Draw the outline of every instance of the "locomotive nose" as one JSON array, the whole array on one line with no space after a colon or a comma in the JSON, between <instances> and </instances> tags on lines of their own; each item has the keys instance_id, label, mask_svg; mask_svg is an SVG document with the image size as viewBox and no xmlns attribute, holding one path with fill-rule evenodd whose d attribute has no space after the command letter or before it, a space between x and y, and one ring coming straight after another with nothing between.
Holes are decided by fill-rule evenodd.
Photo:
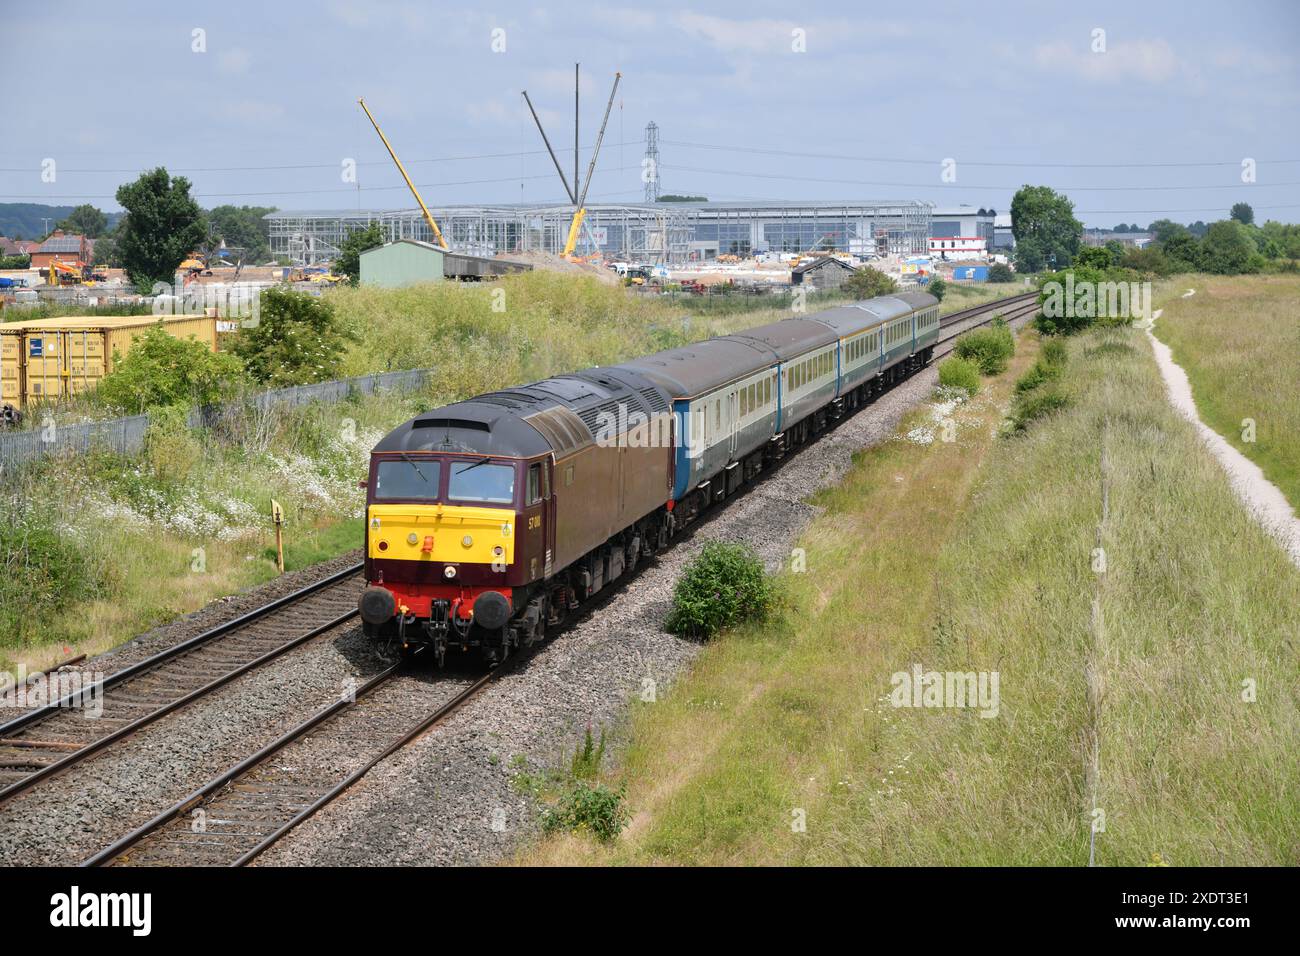
<instances>
[{"instance_id":1,"label":"locomotive nose","mask_svg":"<svg viewBox=\"0 0 1300 956\"><path fill-rule=\"evenodd\" d=\"M394 616L396 609L396 602L393 593L382 587L373 586L363 589L359 599L359 611L363 621L370 624L377 625L387 622Z\"/></svg>"}]
</instances>

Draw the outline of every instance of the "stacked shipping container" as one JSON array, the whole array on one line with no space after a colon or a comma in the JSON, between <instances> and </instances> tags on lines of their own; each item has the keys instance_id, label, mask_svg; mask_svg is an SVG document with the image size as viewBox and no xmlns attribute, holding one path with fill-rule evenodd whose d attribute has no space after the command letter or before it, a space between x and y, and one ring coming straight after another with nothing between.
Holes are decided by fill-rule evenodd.
<instances>
[{"instance_id":1,"label":"stacked shipping container","mask_svg":"<svg viewBox=\"0 0 1300 956\"><path fill-rule=\"evenodd\" d=\"M126 316L122 317L60 317L0 324L0 403L22 408L28 402L74 395L90 389L113 370L114 362L126 355L134 342L151 328L160 324L165 331L178 338L194 338L214 352L217 346L217 319L205 316Z\"/></svg>"}]
</instances>

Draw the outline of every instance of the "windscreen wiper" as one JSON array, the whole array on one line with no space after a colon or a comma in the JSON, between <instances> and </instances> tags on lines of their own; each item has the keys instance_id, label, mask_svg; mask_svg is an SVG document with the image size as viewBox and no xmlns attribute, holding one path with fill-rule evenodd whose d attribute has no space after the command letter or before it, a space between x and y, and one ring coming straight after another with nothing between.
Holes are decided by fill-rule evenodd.
<instances>
[{"instance_id":1,"label":"windscreen wiper","mask_svg":"<svg viewBox=\"0 0 1300 956\"><path fill-rule=\"evenodd\" d=\"M492 460L491 456L487 456L461 470L460 474L463 474L468 471L481 465L488 463Z\"/></svg>"},{"instance_id":2,"label":"windscreen wiper","mask_svg":"<svg viewBox=\"0 0 1300 956\"><path fill-rule=\"evenodd\" d=\"M427 484L428 480L424 473L420 470L416 461L404 452L399 452L401 459L412 465L412 466L421 480L423 482Z\"/></svg>"}]
</instances>

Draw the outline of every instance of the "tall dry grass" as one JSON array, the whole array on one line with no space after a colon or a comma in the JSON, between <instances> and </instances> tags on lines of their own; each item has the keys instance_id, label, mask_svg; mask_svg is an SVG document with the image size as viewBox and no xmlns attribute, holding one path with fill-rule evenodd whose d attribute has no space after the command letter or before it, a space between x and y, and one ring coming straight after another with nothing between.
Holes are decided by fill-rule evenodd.
<instances>
[{"instance_id":1,"label":"tall dry grass","mask_svg":"<svg viewBox=\"0 0 1300 956\"><path fill-rule=\"evenodd\" d=\"M1300 509L1300 330L1300 277L1287 275L1227 277L1191 276L1173 286L1177 292L1191 287L1196 293L1186 299L1175 293L1163 302L1163 311L1154 332L1173 349L1174 359L1187 371L1201 418L1262 468L1267 476L1282 489L1294 508ZM1254 441L1246 440L1247 418L1255 423Z\"/></svg>"},{"instance_id":2,"label":"tall dry grass","mask_svg":"<svg viewBox=\"0 0 1300 956\"><path fill-rule=\"evenodd\" d=\"M957 418L969 420L954 443L895 440L866 452L841 486L817 498L827 509L803 536L809 572L782 576L790 610L782 623L734 631L707 647L688 676L656 704L634 704L631 742L612 781L626 781L633 825L609 850L571 837L544 841L523 857L528 862L1087 865L1131 865L1288 864L1300 846L1296 632L1300 634L1300 574L1250 517L1189 425L1173 412L1142 334L1119 328L1073 338L1058 384L1070 405L1031 423L1023 434L992 438L1015 376L1034 358L1035 348L1019 348L1010 371ZM999 672L1000 703L993 719L968 709L907 709L890 705L891 675L918 665L938 672ZM920 412L899 430L931 427Z\"/></svg>"}]
</instances>

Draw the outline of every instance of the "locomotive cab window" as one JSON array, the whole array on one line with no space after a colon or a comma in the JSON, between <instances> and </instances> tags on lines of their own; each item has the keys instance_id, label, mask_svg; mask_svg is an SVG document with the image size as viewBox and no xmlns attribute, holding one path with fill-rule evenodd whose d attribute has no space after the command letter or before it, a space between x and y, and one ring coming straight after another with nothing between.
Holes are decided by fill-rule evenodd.
<instances>
[{"instance_id":1,"label":"locomotive cab window","mask_svg":"<svg viewBox=\"0 0 1300 956\"><path fill-rule=\"evenodd\" d=\"M506 504L513 503L515 496L515 469L513 465L501 463L490 463L489 458L478 461L456 461L451 464L448 492L448 498L464 502Z\"/></svg>"},{"instance_id":2,"label":"locomotive cab window","mask_svg":"<svg viewBox=\"0 0 1300 956\"><path fill-rule=\"evenodd\" d=\"M374 498L387 500L402 499L436 499L439 493L440 463L434 460L421 460L409 457L382 460L377 464Z\"/></svg>"}]
</instances>

